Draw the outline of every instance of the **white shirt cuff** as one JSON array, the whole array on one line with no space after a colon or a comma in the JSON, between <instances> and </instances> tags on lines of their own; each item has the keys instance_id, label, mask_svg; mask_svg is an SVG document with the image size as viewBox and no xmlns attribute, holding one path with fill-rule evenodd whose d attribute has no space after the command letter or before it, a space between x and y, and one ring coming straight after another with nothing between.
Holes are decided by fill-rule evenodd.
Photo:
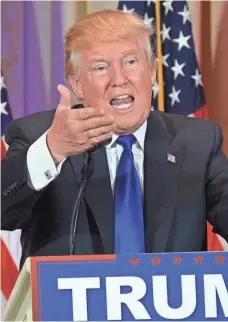
<instances>
[{"instance_id":1,"label":"white shirt cuff","mask_svg":"<svg viewBox=\"0 0 228 322\"><path fill-rule=\"evenodd\" d=\"M66 159L65 159L56 167L51 155L47 146L46 140L47 132L45 132L39 139L32 144L28 150L27 155L28 182L29 186L35 190L40 190L47 186L51 182L58 176L61 170L63 164Z\"/></svg>"}]
</instances>

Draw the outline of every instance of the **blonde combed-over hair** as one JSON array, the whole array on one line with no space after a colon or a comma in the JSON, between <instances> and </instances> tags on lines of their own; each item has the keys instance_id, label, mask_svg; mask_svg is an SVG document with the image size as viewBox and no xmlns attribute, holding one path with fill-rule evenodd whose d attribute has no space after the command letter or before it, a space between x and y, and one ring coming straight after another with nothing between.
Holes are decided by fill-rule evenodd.
<instances>
[{"instance_id":1,"label":"blonde combed-over hair","mask_svg":"<svg viewBox=\"0 0 228 322\"><path fill-rule=\"evenodd\" d=\"M145 25L144 21L134 13L125 12L120 10L103 10L83 17L74 25L68 31L65 38L65 73L67 78L72 75L75 75L78 71L79 66L80 50L91 48L100 43L110 42L133 37L137 37L141 43L146 53L149 63L152 60L153 53L150 41L150 37L153 33L153 29L149 26Z\"/></svg>"}]
</instances>

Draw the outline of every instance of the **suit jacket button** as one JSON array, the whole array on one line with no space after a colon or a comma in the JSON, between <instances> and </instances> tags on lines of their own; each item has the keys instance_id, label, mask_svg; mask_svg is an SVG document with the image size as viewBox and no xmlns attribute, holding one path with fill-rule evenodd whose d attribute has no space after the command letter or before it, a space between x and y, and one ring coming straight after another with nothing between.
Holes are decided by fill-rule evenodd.
<instances>
[{"instance_id":1,"label":"suit jacket button","mask_svg":"<svg viewBox=\"0 0 228 322\"><path fill-rule=\"evenodd\" d=\"M6 189L3 194L5 195L3 196L7 196L8 195L8 191Z\"/></svg>"}]
</instances>

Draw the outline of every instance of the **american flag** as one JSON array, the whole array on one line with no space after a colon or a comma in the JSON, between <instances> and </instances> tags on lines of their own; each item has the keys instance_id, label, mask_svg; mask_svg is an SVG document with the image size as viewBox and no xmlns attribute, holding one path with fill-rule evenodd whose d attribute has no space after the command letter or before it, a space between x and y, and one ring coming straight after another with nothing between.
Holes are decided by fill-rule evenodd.
<instances>
[{"instance_id":1,"label":"american flag","mask_svg":"<svg viewBox=\"0 0 228 322\"><path fill-rule=\"evenodd\" d=\"M1 245L1 309L2 307L1 314L3 314L4 308L9 298L11 292L13 288L19 273L18 268L19 263L21 254L20 237L20 232L21 231L17 230L13 232L1 231L1 235L0 239ZM5 155L7 150L7 146L4 140L5 129L9 123L12 119L12 116L9 105L7 91L3 76L1 75L1 158L3 159ZM4 318L1 316L1 320Z\"/></svg>"},{"instance_id":2,"label":"american flag","mask_svg":"<svg viewBox=\"0 0 228 322\"><path fill-rule=\"evenodd\" d=\"M189 9L186 1L174 1L170 0L160 1L160 22L162 50L162 57L156 57L162 61L163 70L164 112L185 115L191 117L195 117L208 118L207 108L205 101L202 78L198 65L196 56ZM150 0L146 1L120 1L118 9L130 12L134 12L144 19L145 23L150 26L156 26L156 0ZM208 223L208 250L223 250L217 235L213 234L211 226ZM159 88L157 80L152 89L152 109L158 110L158 98ZM156 35L151 38L152 44L156 44ZM157 52L155 47L154 53Z\"/></svg>"},{"instance_id":3,"label":"american flag","mask_svg":"<svg viewBox=\"0 0 228 322\"><path fill-rule=\"evenodd\" d=\"M6 87L2 73L1 74L1 136L4 140L4 136L7 125L11 122L12 118L11 112L9 107L8 98ZM2 152L3 152L2 156L4 156L6 151L4 142L2 139Z\"/></svg>"}]
</instances>

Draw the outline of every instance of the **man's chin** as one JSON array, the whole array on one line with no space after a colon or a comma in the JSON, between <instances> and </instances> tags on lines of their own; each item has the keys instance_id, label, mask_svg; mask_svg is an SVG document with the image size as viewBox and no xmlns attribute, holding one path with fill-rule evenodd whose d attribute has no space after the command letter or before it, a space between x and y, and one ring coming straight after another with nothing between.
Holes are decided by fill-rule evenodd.
<instances>
[{"instance_id":1,"label":"man's chin","mask_svg":"<svg viewBox=\"0 0 228 322\"><path fill-rule=\"evenodd\" d=\"M129 118L125 123L123 119L119 122L118 123L118 118L116 118L115 127L115 131L113 132L117 135L122 135L131 134L135 132L141 126L144 121L143 122L139 121L129 121Z\"/></svg>"}]
</instances>

